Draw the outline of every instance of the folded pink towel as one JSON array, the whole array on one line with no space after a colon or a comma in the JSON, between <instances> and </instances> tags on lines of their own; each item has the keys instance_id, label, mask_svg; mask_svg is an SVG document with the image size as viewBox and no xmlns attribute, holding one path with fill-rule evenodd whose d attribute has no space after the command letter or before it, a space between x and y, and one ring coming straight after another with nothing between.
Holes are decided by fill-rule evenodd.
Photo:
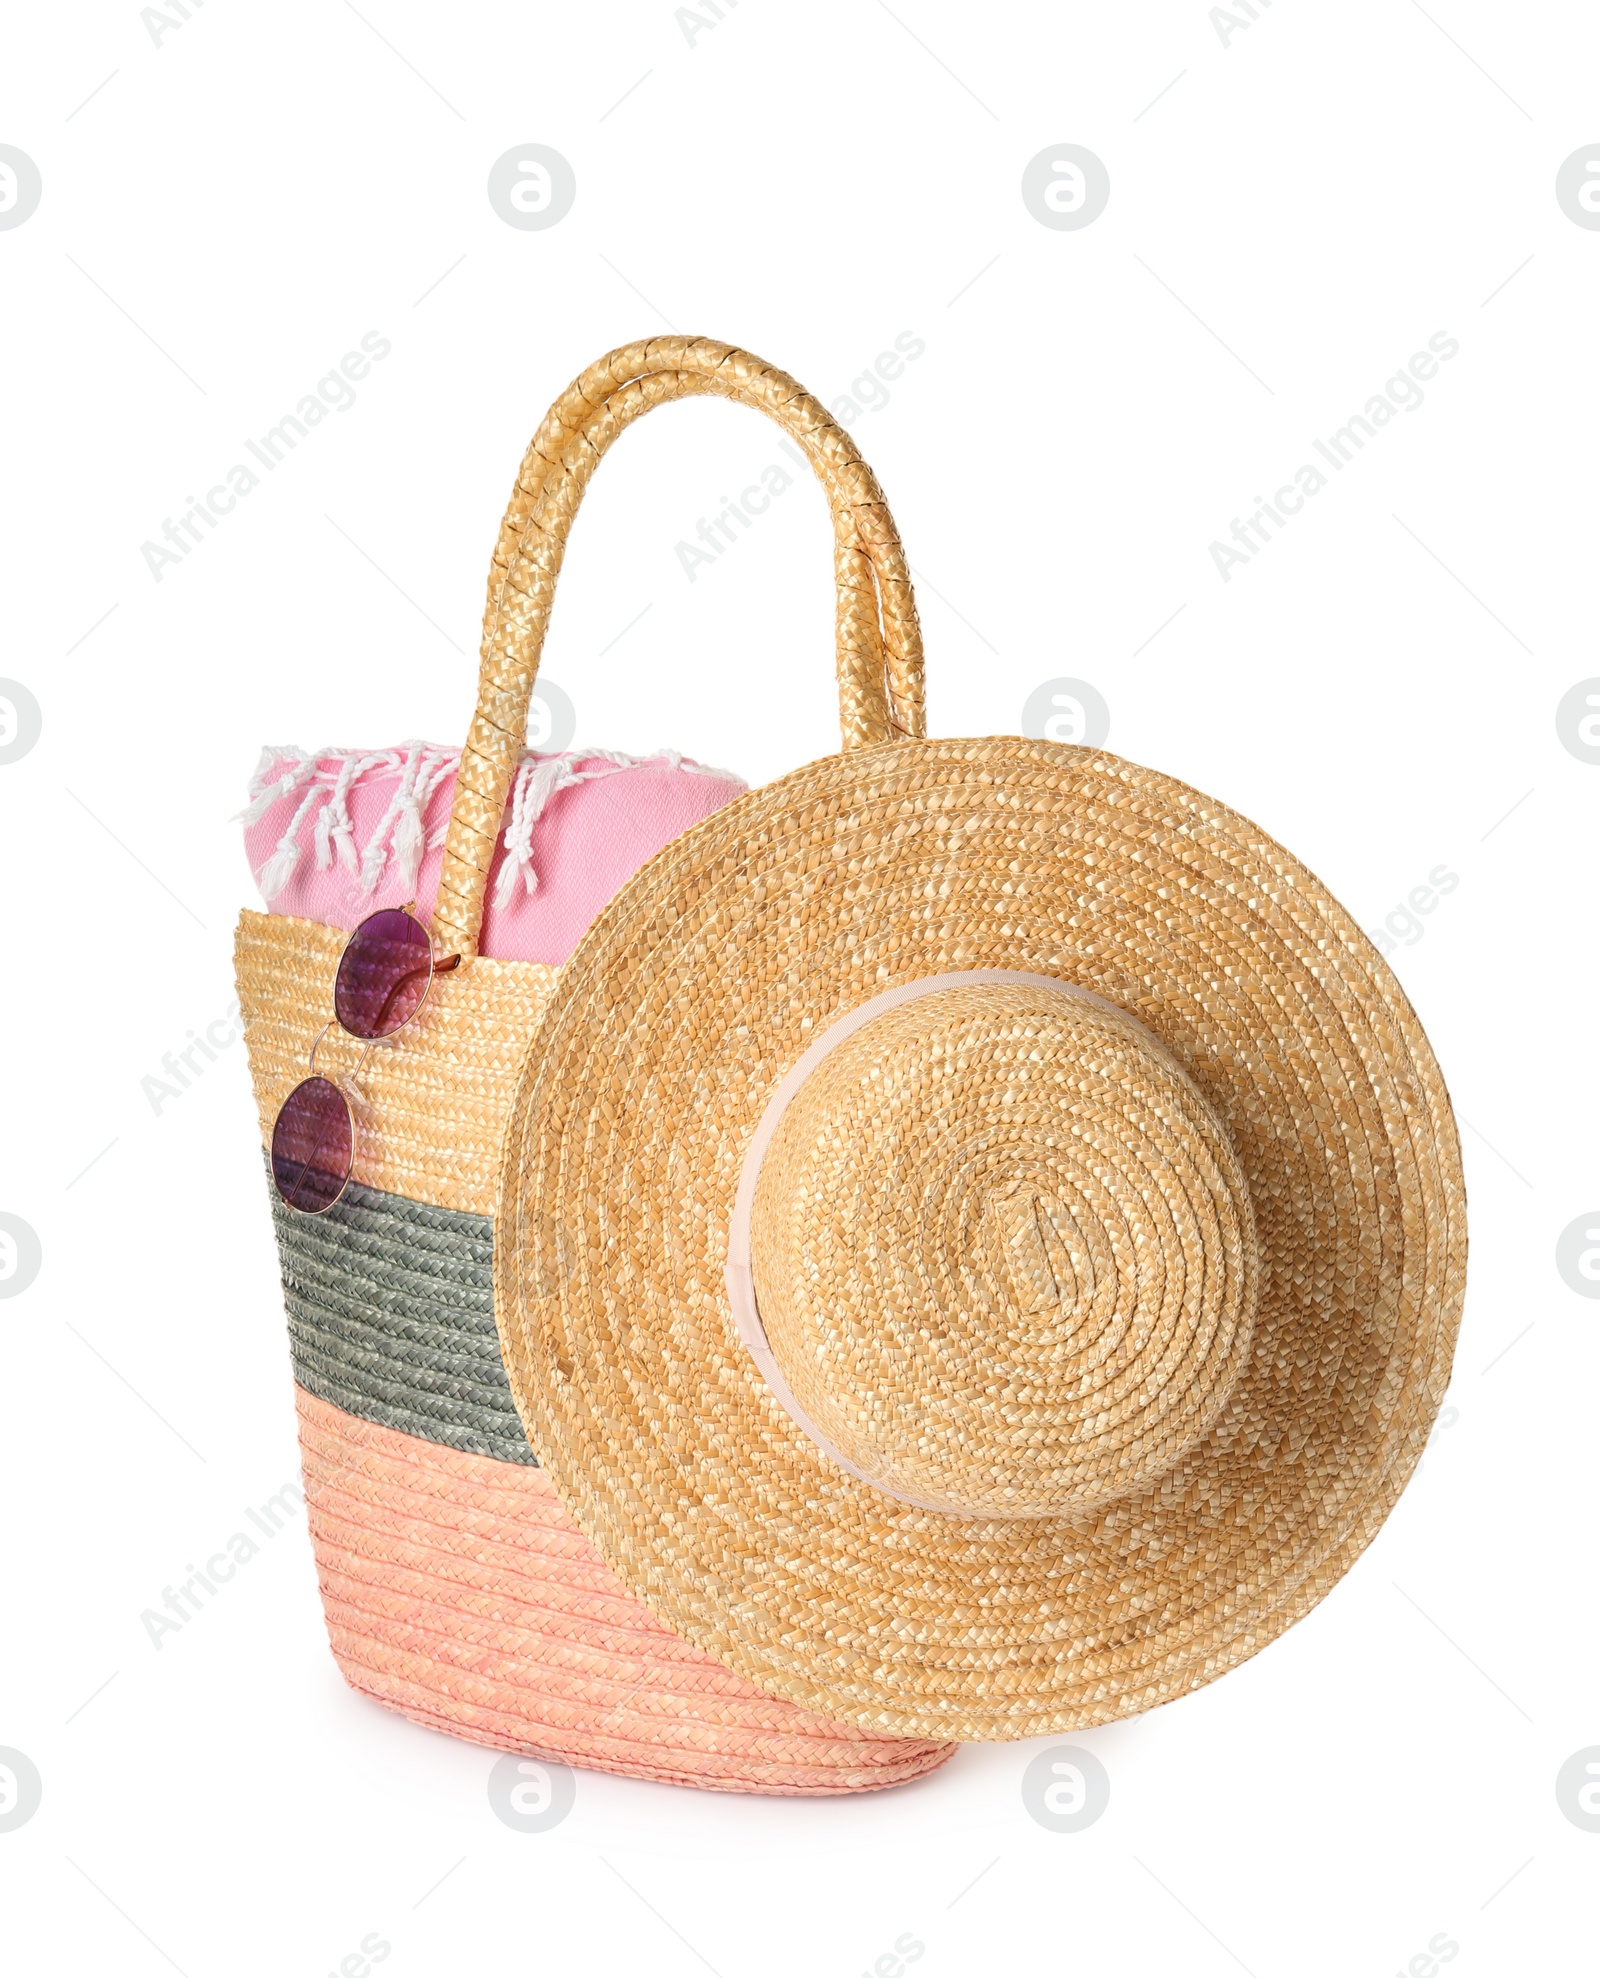
<instances>
[{"instance_id":1,"label":"folded pink towel","mask_svg":"<svg viewBox=\"0 0 1600 1978\"><path fill-rule=\"evenodd\" d=\"M488 957L561 964L607 901L657 850L747 788L742 779L666 751L642 760L599 749L553 755L523 754L490 872L480 951ZM412 742L376 751L266 748L258 764L244 818L246 854L270 911L349 929L374 910L415 902L420 917L432 912L460 751Z\"/></svg>"}]
</instances>

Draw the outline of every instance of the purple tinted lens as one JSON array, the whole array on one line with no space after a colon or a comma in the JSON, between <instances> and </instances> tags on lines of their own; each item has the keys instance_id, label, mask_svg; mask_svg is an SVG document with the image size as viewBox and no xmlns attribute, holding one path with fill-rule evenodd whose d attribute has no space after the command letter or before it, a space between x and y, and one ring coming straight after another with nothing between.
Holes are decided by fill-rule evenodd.
<instances>
[{"instance_id":1,"label":"purple tinted lens","mask_svg":"<svg viewBox=\"0 0 1600 1978\"><path fill-rule=\"evenodd\" d=\"M339 1088L326 1078L312 1077L297 1085L282 1105L274 1127L271 1158L275 1183L284 1201L292 1208L311 1214L323 1213L339 1198L349 1178L353 1162L354 1126L348 1103Z\"/></svg>"},{"instance_id":2,"label":"purple tinted lens","mask_svg":"<svg viewBox=\"0 0 1600 1978\"><path fill-rule=\"evenodd\" d=\"M432 974L431 942L426 928L411 915L397 908L373 913L357 927L346 946L337 972L334 997L336 1019L347 1032L366 1041L389 1036L413 1017L427 994Z\"/></svg>"}]
</instances>

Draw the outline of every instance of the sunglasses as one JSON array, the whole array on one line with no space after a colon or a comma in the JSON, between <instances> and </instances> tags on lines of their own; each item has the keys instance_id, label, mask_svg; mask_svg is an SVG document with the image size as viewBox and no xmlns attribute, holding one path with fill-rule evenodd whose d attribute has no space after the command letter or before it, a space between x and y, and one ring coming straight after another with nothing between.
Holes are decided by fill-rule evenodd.
<instances>
[{"instance_id":1,"label":"sunglasses","mask_svg":"<svg viewBox=\"0 0 1600 1978\"><path fill-rule=\"evenodd\" d=\"M430 934L407 907L374 912L356 927L342 951L334 986L334 1015L341 1029L367 1046L347 1082L354 1083L373 1045L391 1038L422 1008L435 974L455 968L461 957L453 955L435 962ZM355 1121L343 1086L315 1072L316 1052L332 1023L325 1024L310 1048L309 1075L290 1092L276 1117L270 1159L277 1192L289 1207L307 1215L323 1214L339 1200L349 1181L354 1159Z\"/></svg>"}]
</instances>

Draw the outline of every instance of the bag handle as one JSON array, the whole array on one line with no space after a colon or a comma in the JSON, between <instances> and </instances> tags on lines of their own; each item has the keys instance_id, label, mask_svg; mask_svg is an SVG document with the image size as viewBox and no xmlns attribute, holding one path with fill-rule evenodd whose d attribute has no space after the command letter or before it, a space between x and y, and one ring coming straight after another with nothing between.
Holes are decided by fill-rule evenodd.
<instances>
[{"instance_id":1,"label":"bag handle","mask_svg":"<svg viewBox=\"0 0 1600 1978\"><path fill-rule=\"evenodd\" d=\"M657 404L692 395L719 395L764 411L796 441L825 488L835 532L836 638L842 746L847 750L925 733L922 643L910 578L894 522L875 477L837 421L789 376L734 346L675 336L623 346L583 373L553 405L524 457L491 563L476 710L461 757L433 918L435 942L468 962L476 953L488 873L517 762L561 563L581 498L603 454L627 426Z\"/></svg>"}]
</instances>

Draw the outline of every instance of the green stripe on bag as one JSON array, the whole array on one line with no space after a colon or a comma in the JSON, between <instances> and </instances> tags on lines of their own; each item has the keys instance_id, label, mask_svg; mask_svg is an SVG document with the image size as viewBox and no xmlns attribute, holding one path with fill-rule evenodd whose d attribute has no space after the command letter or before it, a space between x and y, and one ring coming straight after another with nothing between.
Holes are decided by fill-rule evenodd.
<instances>
[{"instance_id":1,"label":"green stripe on bag","mask_svg":"<svg viewBox=\"0 0 1600 1978\"><path fill-rule=\"evenodd\" d=\"M537 1464L510 1396L492 1307L492 1225L486 1217L425 1205L351 1183L338 1203L319 1217L297 1213L271 1191L295 1377L301 1387L355 1416L453 1449L525 1465Z\"/></svg>"}]
</instances>

